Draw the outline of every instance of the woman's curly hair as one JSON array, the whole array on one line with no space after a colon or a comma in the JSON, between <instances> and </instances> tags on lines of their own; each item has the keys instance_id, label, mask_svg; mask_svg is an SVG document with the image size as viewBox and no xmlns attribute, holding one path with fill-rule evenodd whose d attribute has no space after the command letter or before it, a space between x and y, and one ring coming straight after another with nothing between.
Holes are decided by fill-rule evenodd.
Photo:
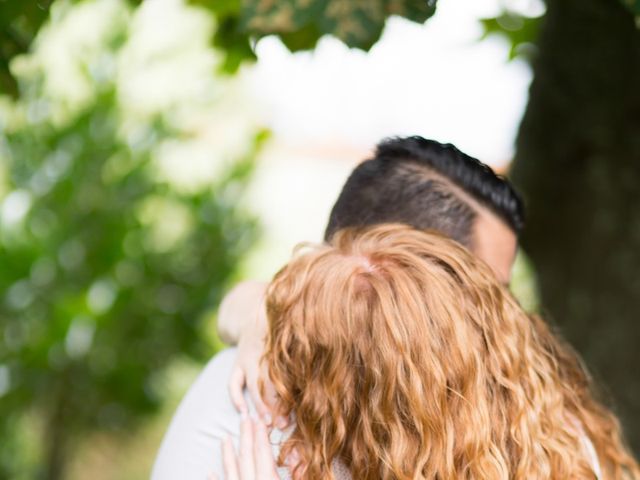
<instances>
[{"instance_id":1,"label":"woman's curly hair","mask_svg":"<svg viewBox=\"0 0 640 480\"><path fill-rule=\"evenodd\" d=\"M277 413L293 418L292 432L281 448L280 463L296 457L294 478L333 480L332 463L341 462L356 480L405 479L596 479L585 444L585 435L592 441L602 468L602 479L640 479L639 467L624 445L616 418L592 397L588 378L575 354L551 332L543 320L526 314L483 262L459 245L435 233L421 232L402 225L385 225L359 230L345 230L337 233L330 244L301 249L275 277L267 290L268 341L264 360L278 396Z\"/></svg>"}]
</instances>

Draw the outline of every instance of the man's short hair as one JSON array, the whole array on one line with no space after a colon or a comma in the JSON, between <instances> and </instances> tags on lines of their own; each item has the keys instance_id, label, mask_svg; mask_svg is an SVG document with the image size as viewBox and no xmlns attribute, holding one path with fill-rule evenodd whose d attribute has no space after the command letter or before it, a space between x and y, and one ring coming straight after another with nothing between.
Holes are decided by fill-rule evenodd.
<instances>
[{"instance_id":1,"label":"man's short hair","mask_svg":"<svg viewBox=\"0 0 640 480\"><path fill-rule=\"evenodd\" d=\"M485 207L504 221L517 236L524 226L523 201L509 182L480 161L463 153L451 144L445 144L415 136L404 138L392 138L383 140L377 147L374 157L357 166L347 180L331 212L329 222L325 232L325 240L329 240L337 230L347 227L361 227L383 223L404 223L419 229L439 231L467 247L471 247L473 223L478 213L478 206Z\"/></svg>"}]
</instances>

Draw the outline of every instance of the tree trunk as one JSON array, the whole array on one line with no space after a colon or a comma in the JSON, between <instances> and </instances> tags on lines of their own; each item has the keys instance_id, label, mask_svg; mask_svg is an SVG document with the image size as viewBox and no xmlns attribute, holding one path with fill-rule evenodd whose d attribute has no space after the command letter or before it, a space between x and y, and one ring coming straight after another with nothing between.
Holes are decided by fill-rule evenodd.
<instances>
[{"instance_id":1,"label":"tree trunk","mask_svg":"<svg viewBox=\"0 0 640 480\"><path fill-rule=\"evenodd\" d=\"M640 452L640 29L636 28L633 17L618 0L547 0L547 11L538 42L539 52L533 64L534 74L528 106L520 128L512 177L525 195L529 211L528 222L522 244L537 268L543 305L551 320L559 325L565 336L582 353L595 377L611 394L612 405L621 418L626 433L636 452Z\"/></svg>"},{"instance_id":2,"label":"tree trunk","mask_svg":"<svg viewBox=\"0 0 640 480\"><path fill-rule=\"evenodd\" d=\"M66 396L68 391L67 377L65 376L63 381L59 384L56 392L51 397L51 406L50 415L46 426L44 438L45 440L44 445L45 459L43 477L46 480L62 480L65 476L68 459L68 443L72 428L72 424L67 408L67 400Z\"/></svg>"}]
</instances>

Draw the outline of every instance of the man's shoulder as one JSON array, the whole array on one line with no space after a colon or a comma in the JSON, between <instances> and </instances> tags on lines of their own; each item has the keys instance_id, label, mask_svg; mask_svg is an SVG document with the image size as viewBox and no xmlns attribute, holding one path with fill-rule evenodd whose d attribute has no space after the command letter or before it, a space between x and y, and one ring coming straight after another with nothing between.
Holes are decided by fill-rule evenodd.
<instances>
[{"instance_id":1,"label":"man's shoulder","mask_svg":"<svg viewBox=\"0 0 640 480\"><path fill-rule=\"evenodd\" d=\"M238 349L230 348L220 352L212 358L184 396L173 417L162 443L155 462L152 475L153 480L176 478L206 478L212 473L220 473L221 464L219 456L220 442L228 435L235 436L239 434L239 416L232 403L227 387Z\"/></svg>"},{"instance_id":2,"label":"man's shoulder","mask_svg":"<svg viewBox=\"0 0 640 480\"><path fill-rule=\"evenodd\" d=\"M217 423L228 416L232 422L237 422L238 415L232 403L228 390L228 383L234 364L237 352L237 348L229 348L218 353L211 359L186 393L178 409L174 418L184 414L188 415L191 421L197 421L201 426L203 418L213 420Z\"/></svg>"},{"instance_id":3,"label":"man's shoulder","mask_svg":"<svg viewBox=\"0 0 640 480\"><path fill-rule=\"evenodd\" d=\"M231 347L222 350L212 357L194 383L194 385L201 383L208 385L212 382L220 381L219 380L223 374L228 378L231 374L237 354L237 347ZM226 384L223 386L226 388Z\"/></svg>"}]
</instances>

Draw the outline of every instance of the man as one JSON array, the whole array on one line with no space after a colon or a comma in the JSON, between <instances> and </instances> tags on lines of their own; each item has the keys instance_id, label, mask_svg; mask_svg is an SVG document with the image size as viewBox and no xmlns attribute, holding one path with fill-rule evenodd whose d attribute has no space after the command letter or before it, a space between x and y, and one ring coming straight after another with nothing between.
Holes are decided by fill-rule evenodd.
<instances>
[{"instance_id":1,"label":"man","mask_svg":"<svg viewBox=\"0 0 640 480\"><path fill-rule=\"evenodd\" d=\"M419 229L437 230L464 245L487 263L503 283L508 284L517 246L517 237L524 224L522 201L509 183L479 161L466 155L453 146L417 137L388 139L379 144L373 158L362 163L352 172L332 210L325 234L327 242L338 229L385 223L405 223ZM219 443L228 435L238 438L241 412L245 416L253 405L266 424L273 424L281 430L286 427L286 419L271 419L268 404L258 392L259 364L266 325L262 297L265 285L257 282L246 282L235 288L222 303L218 318L220 333L229 344L238 343L238 349L229 349L214 358L188 392L175 415L161 447L152 475L155 480L203 478L210 474L223 475ZM252 402L242 393L245 384ZM224 386L229 382L230 399Z\"/></svg>"}]
</instances>

